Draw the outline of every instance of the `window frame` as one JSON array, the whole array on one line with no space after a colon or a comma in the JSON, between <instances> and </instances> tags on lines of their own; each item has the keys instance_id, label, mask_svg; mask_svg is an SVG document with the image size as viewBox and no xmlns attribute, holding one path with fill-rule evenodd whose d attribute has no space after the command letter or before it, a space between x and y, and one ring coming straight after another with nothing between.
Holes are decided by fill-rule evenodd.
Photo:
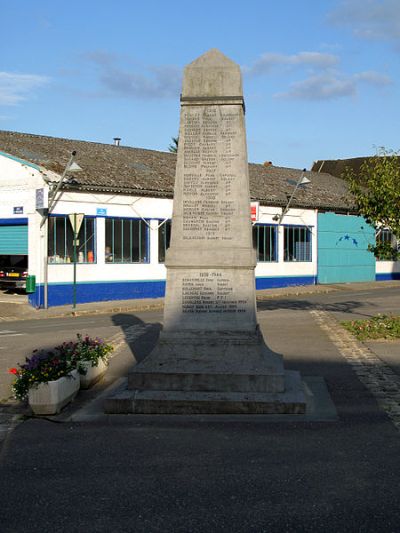
<instances>
[{"instance_id":1,"label":"window frame","mask_svg":"<svg viewBox=\"0 0 400 533\"><path fill-rule=\"evenodd\" d=\"M258 223L258 222L252 225L252 232L253 246L256 251L257 263L275 263L279 262L279 227L277 224L263 223ZM272 254L273 259L265 259L265 253L267 240L265 236L266 234L266 228L268 228L270 237L273 232L275 237L274 240ZM260 259L259 246L259 236L261 227L264 231L264 259ZM257 231L257 240L255 243L254 236L254 232L255 228Z\"/></svg>"},{"instance_id":2,"label":"window frame","mask_svg":"<svg viewBox=\"0 0 400 533\"><path fill-rule=\"evenodd\" d=\"M53 214L48 215L47 255L47 265L68 265L73 264L73 243L74 237L72 227L69 218L69 214ZM89 239L93 239L93 261L79 261L79 248L81 244L77 246L77 264L97 264L97 217L92 215L85 215L77 239L82 240L81 232L83 231L84 236L83 238L85 247ZM63 219L64 223L63 234L64 232L64 259L69 256L70 260L69 262L65 260L61 261L49 260L53 257L57 257L57 253L51 255L49 254L50 246L50 220L55 220L55 224L53 227L53 251L58 252L59 246L57 248L57 219ZM93 221L93 231L92 236L86 239L87 225L87 221ZM67 255L68 249L68 243L71 247L71 256ZM84 251L84 257L87 257L90 250ZM70 236L71 242L67 243Z\"/></svg>"},{"instance_id":3,"label":"window frame","mask_svg":"<svg viewBox=\"0 0 400 533\"><path fill-rule=\"evenodd\" d=\"M158 251L157 249L158 257L158 263L161 264L165 264L165 262L166 252L169 247L171 236L172 222L172 218L167 218L169 219L162 219L162 224L158 226ZM167 228L169 224L169 236L167 236L168 231L164 231L163 236L164 259L160 261L160 247L161 249L160 242L161 244L160 234L162 231L167 229ZM167 244L167 240L169 240L169 243L167 247Z\"/></svg>"},{"instance_id":4,"label":"window frame","mask_svg":"<svg viewBox=\"0 0 400 533\"><path fill-rule=\"evenodd\" d=\"M313 236L312 231L310 227L305 225L283 225L283 261L286 263L312 263L313 259ZM309 250L308 254L303 254L310 257L306 258L308 259L289 258L288 247L291 246L287 244L287 235L289 231L305 231L305 235L309 236L309 241L300 241L298 242L309 243ZM293 236L292 238L293 246L295 249L296 242Z\"/></svg>"},{"instance_id":5,"label":"window frame","mask_svg":"<svg viewBox=\"0 0 400 533\"><path fill-rule=\"evenodd\" d=\"M138 217L126 217L106 216L104 225L104 261L106 265L131 265L150 264L150 235L149 220ZM140 239L138 248L139 254L139 261L133 261L133 226L132 224L129 225L130 245L130 261L123 260L117 261L114 260L115 255L115 221L121 221L121 256L124 256L124 243L123 239L125 222L139 222L139 237ZM105 251L108 246L107 241L107 223L111 221L112 223L112 236L111 253L113 260L109 261L106 260L106 253ZM143 234L145 239L145 248L143 257L141 254L142 249L140 244ZM145 230L143 233L143 225ZM141 257L144 260L140 260Z\"/></svg>"},{"instance_id":6,"label":"window frame","mask_svg":"<svg viewBox=\"0 0 400 533\"><path fill-rule=\"evenodd\" d=\"M375 238L375 244L389 242L393 249L399 251L400 249L400 242L389 228L380 228L376 229ZM376 261L393 261L393 259L389 259L378 257L380 256L375 255ZM384 235L388 235L390 238L380 238Z\"/></svg>"}]
</instances>

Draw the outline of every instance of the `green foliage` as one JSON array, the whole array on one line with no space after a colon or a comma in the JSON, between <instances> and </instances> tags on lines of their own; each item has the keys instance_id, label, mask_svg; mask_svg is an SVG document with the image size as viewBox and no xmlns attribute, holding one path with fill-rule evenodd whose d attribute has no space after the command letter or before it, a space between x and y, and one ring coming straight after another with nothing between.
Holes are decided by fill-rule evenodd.
<instances>
[{"instance_id":1,"label":"green foliage","mask_svg":"<svg viewBox=\"0 0 400 533\"><path fill-rule=\"evenodd\" d=\"M179 137L172 137L172 142L168 147L169 152L176 153L177 153L178 149L179 141Z\"/></svg>"},{"instance_id":2,"label":"green foliage","mask_svg":"<svg viewBox=\"0 0 400 533\"><path fill-rule=\"evenodd\" d=\"M391 339L400 338L400 316L384 315L377 315L377 316L367 320L357 320L349 322L342 322L343 326L360 340L377 339Z\"/></svg>"},{"instance_id":3,"label":"green foliage","mask_svg":"<svg viewBox=\"0 0 400 533\"><path fill-rule=\"evenodd\" d=\"M395 237L400 241L400 159L397 152L388 151L381 147L376 156L365 161L361 167L361 172L358 177L351 168L346 168L343 177L350 183L350 191L354 195L359 213L364 216L367 222L377 227L382 227L390 229ZM377 257L381 256L398 258L399 254L393 248L389 251L387 243L379 243L374 247L370 247Z\"/></svg>"},{"instance_id":4,"label":"green foliage","mask_svg":"<svg viewBox=\"0 0 400 533\"><path fill-rule=\"evenodd\" d=\"M93 339L87 336L77 334L78 342L65 342L51 350L35 350L31 356L27 357L24 364L18 364L18 368L13 368L9 369L9 373L13 374L15 378L12 384L12 389L15 397L20 400L24 400L27 396L30 388L37 386L40 383L45 383L66 376L74 369L78 369L81 374L86 372L81 362L87 361L91 362L92 366L97 366L100 359L107 362L113 347L102 340L98 338Z\"/></svg>"},{"instance_id":5,"label":"green foliage","mask_svg":"<svg viewBox=\"0 0 400 533\"><path fill-rule=\"evenodd\" d=\"M399 258L399 251L395 248L394 248L392 244L388 242L376 242L375 246L369 245L367 249L373 253L378 260L395 261Z\"/></svg>"}]
</instances>

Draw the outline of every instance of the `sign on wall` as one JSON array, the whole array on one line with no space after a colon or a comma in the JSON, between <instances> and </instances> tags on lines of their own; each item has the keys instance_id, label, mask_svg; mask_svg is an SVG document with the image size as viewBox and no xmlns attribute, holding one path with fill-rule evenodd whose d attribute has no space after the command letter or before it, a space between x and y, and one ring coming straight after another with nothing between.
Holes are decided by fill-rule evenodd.
<instances>
[{"instance_id":1,"label":"sign on wall","mask_svg":"<svg viewBox=\"0 0 400 533\"><path fill-rule=\"evenodd\" d=\"M99 216L107 216L107 209L105 208L97 208L96 211L96 215Z\"/></svg>"},{"instance_id":2,"label":"sign on wall","mask_svg":"<svg viewBox=\"0 0 400 533\"><path fill-rule=\"evenodd\" d=\"M258 221L259 217L259 202L251 202L250 206L251 222L255 223L256 222Z\"/></svg>"},{"instance_id":3,"label":"sign on wall","mask_svg":"<svg viewBox=\"0 0 400 533\"><path fill-rule=\"evenodd\" d=\"M15 206L17 207L13 207L13 214L23 214L24 210L23 211L23 206Z\"/></svg>"},{"instance_id":4,"label":"sign on wall","mask_svg":"<svg viewBox=\"0 0 400 533\"><path fill-rule=\"evenodd\" d=\"M48 205L48 190L44 188L39 188L41 189L36 189L36 210L47 209Z\"/></svg>"}]
</instances>

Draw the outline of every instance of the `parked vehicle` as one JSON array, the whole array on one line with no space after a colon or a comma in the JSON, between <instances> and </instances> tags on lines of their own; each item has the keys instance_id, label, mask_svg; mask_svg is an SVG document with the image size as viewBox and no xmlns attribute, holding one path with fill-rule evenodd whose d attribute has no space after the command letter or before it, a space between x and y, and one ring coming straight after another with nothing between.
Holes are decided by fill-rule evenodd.
<instances>
[{"instance_id":1,"label":"parked vehicle","mask_svg":"<svg viewBox=\"0 0 400 533\"><path fill-rule=\"evenodd\" d=\"M28 275L28 255L0 255L0 287L5 288L26 288L26 279Z\"/></svg>"}]
</instances>

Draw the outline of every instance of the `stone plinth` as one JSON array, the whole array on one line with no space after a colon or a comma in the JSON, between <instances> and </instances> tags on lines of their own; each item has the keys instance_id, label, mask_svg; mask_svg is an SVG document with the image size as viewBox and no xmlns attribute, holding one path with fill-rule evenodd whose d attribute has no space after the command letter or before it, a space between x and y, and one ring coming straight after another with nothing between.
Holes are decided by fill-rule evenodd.
<instances>
[{"instance_id":1,"label":"stone plinth","mask_svg":"<svg viewBox=\"0 0 400 533\"><path fill-rule=\"evenodd\" d=\"M241 75L239 67L217 50L211 50L185 68L181 101L181 112L170 247L166 256L167 278L163 328L158 345L148 357L134 368L128 377L129 391L121 397L107 403L107 412L119 409L139 413L235 413L305 412L305 399L299 373L285 373L282 357L268 350L257 325L255 295L255 276L256 257L252 241L247 153Z\"/></svg>"}]
</instances>

